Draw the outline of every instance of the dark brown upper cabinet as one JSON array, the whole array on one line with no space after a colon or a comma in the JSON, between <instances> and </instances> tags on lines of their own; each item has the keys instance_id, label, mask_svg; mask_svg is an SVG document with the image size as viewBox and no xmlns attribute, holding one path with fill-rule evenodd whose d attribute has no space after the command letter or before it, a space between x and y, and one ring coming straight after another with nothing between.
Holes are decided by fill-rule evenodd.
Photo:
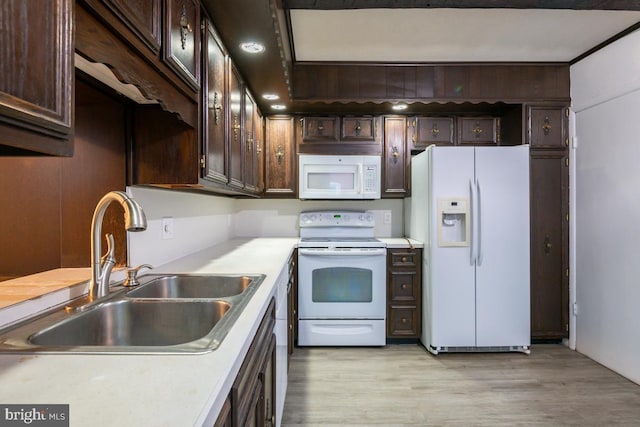
<instances>
[{"instance_id":1,"label":"dark brown upper cabinet","mask_svg":"<svg viewBox=\"0 0 640 427\"><path fill-rule=\"evenodd\" d=\"M297 118L296 141L299 153L314 154L329 154L356 155L367 154L378 155L382 153L382 136L379 130L382 117L372 116L318 116L312 117L306 116Z\"/></svg>"},{"instance_id":2,"label":"dark brown upper cabinet","mask_svg":"<svg viewBox=\"0 0 640 427\"><path fill-rule=\"evenodd\" d=\"M343 117L341 121L341 140L352 142L375 142L376 127L377 123L374 119L375 118L370 116L368 117Z\"/></svg>"},{"instance_id":3,"label":"dark brown upper cabinet","mask_svg":"<svg viewBox=\"0 0 640 427\"><path fill-rule=\"evenodd\" d=\"M163 50L165 62L196 92L200 86L200 8L198 0L165 0L165 24Z\"/></svg>"},{"instance_id":4,"label":"dark brown upper cabinet","mask_svg":"<svg viewBox=\"0 0 640 427\"><path fill-rule=\"evenodd\" d=\"M339 117L330 116L328 117L305 117L301 119L302 127L302 142L338 142Z\"/></svg>"},{"instance_id":5,"label":"dark brown upper cabinet","mask_svg":"<svg viewBox=\"0 0 640 427\"><path fill-rule=\"evenodd\" d=\"M407 167L406 142L407 119L403 117L384 117L384 143L383 170L383 177L382 198L401 198L408 195L409 176Z\"/></svg>"},{"instance_id":6,"label":"dark brown upper cabinet","mask_svg":"<svg viewBox=\"0 0 640 427\"><path fill-rule=\"evenodd\" d=\"M257 105L248 90L245 90L244 99L244 124L245 136L244 163L243 168L245 172L244 175L245 189L252 193L258 192L257 160L255 142L256 129L255 128L255 113L257 109Z\"/></svg>"},{"instance_id":7,"label":"dark brown upper cabinet","mask_svg":"<svg viewBox=\"0 0 640 427\"><path fill-rule=\"evenodd\" d=\"M0 38L2 45L0 53L0 152L5 152L5 146L47 154L69 156L73 154L73 144L69 137L72 133L74 68L73 61L73 0L45 1L3 0L0 16Z\"/></svg>"},{"instance_id":8,"label":"dark brown upper cabinet","mask_svg":"<svg viewBox=\"0 0 640 427\"><path fill-rule=\"evenodd\" d=\"M499 145L500 141L500 131L499 127L500 121L498 117L458 117L459 140L457 141L461 145Z\"/></svg>"},{"instance_id":9,"label":"dark brown upper cabinet","mask_svg":"<svg viewBox=\"0 0 640 427\"><path fill-rule=\"evenodd\" d=\"M529 105L527 108L527 119L528 141L533 148L565 148L569 145L568 126L568 108L563 105L551 105L541 106Z\"/></svg>"},{"instance_id":10,"label":"dark brown upper cabinet","mask_svg":"<svg viewBox=\"0 0 640 427\"><path fill-rule=\"evenodd\" d=\"M297 163L296 148L294 136L294 118L291 116L270 116L266 118L265 143L265 153L264 157L265 165L265 189L264 193L266 197L278 197L293 198L297 197Z\"/></svg>"},{"instance_id":11,"label":"dark brown upper cabinet","mask_svg":"<svg viewBox=\"0 0 640 427\"><path fill-rule=\"evenodd\" d=\"M409 140L410 150L423 150L430 145L454 145L455 141L455 119L452 117L414 117L410 119L408 126Z\"/></svg>"},{"instance_id":12,"label":"dark brown upper cabinet","mask_svg":"<svg viewBox=\"0 0 640 427\"><path fill-rule=\"evenodd\" d=\"M244 109L243 107L244 93L242 80L240 75L234 64L230 61L229 84L228 98L229 100L229 117L228 117L230 129L228 133L229 157L229 176L230 178L229 185L237 189L244 189L244 150L245 132L243 124Z\"/></svg>"},{"instance_id":13,"label":"dark brown upper cabinet","mask_svg":"<svg viewBox=\"0 0 640 427\"><path fill-rule=\"evenodd\" d=\"M229 180L228 167L227 143L226 136L228 130L226 116L229 107L227 97L226 84L228 72L228 56L211 23L207 20L203 41L203 86L202 90L204 111L203 112L203 148L204 154L203 179L226 185Z\"/></svg>"},{"instance_id":14,"label":"dark brown upper cabinet","mask_svg":"<svg viewBox=\"0 0 640 427\"><path fill-rule=\"evenodd\" d=\"M147 45L152 52L159 54L161 43L161 22L162 0L102 0L111 10L117 16L122 20L133 33L137 35L140 40Z\"/></svg>"}]
</instances>

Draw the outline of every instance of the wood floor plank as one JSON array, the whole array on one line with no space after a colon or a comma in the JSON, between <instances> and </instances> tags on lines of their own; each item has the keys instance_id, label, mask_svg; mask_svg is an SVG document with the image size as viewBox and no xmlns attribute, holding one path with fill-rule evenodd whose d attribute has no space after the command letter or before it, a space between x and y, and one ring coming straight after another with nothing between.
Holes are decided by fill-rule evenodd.
<instances>
[{"instance_id":1,"label":"wood floor plank","mask_svg":"<svg viewBox=\"0 0 640 427\"><path fill-rule=\"evenodd\" d=\"M383 348L297 348L292 356L282 427L383 426L640 426L640 387L588 358L561 345L534 345L530 355L515 353L472 353L432 355L419 345L389 345Z\"/></svg>"}]
</instances>

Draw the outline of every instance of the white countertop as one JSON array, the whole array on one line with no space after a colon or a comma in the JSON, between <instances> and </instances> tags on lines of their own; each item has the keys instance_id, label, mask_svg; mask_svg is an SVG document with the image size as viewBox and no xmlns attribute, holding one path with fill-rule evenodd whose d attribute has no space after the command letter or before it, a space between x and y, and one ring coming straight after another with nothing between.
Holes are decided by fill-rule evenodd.
<instances>
[{"instance_id":1,"label":"white countertop","mask_svg":"<svg viewBox=\"0 0 640 427\"><path fill-rule=\"evenodd\" d=\"M150 273L194 273L265 274L266 277L218 349L207 354L155 355L32 355L0 354L0 402L27 404L70 404L70 426L127 426L132 425L161 426L212 425L231 387L257 328L271 298L276 292L275 282L299 238L256 238L231 240L156 268ZM409 241L404 238L382 238L389 248L409 248ZM422 247L422 243L411 240L413 247Z\"/></svg>"},{"instance_id":2,"label":"white countertop","mask_svg":"<svg viewBox=\"0 0 640 427\"><path fill-rule=\"evenodd\" d=\"M276 293L275 282L297 242L298 238L257 238L232 240L154 269L153 273L199 273L266 274L265 278L218 349L210 353L198 355L68 355L0 355L0 401L4 404L70 404L70 426L179 426L213 424L234 380L271 297Z\"/></svg>"}]
</instances>

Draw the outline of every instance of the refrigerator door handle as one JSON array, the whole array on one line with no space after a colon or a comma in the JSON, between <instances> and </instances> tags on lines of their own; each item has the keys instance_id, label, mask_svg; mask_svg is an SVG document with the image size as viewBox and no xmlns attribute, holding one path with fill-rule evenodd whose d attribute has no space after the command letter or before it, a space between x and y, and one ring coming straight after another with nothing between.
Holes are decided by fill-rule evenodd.
<instances>
[{"instance_id":1,"label":"refrigerator door handle","mask_svg":"<svg viewBox=\"0 0 640 427\"><path fill-rule=\"evenodd\" d=\"M476 244L475 234L476 228L474 223L476 215L474 211L476 201L474 184L473 184L472 180L469 180L470 202L470 207L469 211L470 217L470 242L470 265L474 267L476 260L475 246Z\"/></svg>"},{"instance_id":2,"label":"refrigerator door handle","mask_svg":"<svg viewBox=\"0 0 640 427\"><path fill-rule=\"evenodd\" d=\"M479 180L476 180L476 184L477 190L476 189L477 199L477 252L477 265L481 267L483 259L482 240L482 203L481 188Z\"/></svg>"}]
</instances>

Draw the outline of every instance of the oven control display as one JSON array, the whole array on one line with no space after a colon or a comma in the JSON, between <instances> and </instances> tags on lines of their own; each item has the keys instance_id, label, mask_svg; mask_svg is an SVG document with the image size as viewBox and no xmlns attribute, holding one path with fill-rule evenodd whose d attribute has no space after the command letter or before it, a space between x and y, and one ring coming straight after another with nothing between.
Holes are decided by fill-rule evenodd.
<instances>
[{"instance_id":1,"label":"oven control display","mask_svg":"<svg viewBox=\"0 0 640 427\"><path fill-rule=\"evenodd\" d=\"M299 225L302 227L316 227L337 226L372 227L375 225L374 217L371 212L360 212L354 211L352 212L309 212L301 213L299 220Z\"/></svg>"}]
</instances>

